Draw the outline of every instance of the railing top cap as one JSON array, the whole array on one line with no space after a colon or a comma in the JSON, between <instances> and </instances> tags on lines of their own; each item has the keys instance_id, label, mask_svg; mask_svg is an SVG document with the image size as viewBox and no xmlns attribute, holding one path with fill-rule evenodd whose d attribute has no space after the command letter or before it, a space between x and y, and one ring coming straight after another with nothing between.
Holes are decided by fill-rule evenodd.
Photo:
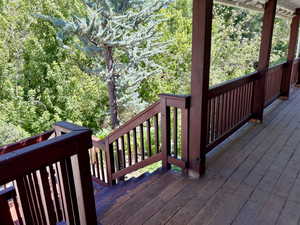
<instances>
[{"instance_id":1,"label":"railing top cap","mask_svg":"<svg viewBox=\"0 0 300 225\"><path fill-rule=\"evenodd\" d=\"M54 129L57 128L64 129L66 131L85 131L89 130L88 128L76 125L72 123L63 121L61 122L55 123L54 125Z\"/></svg>"},{"instance_id":2,"label":"railing top cap","mask_svg":"<svg viewBox=\"0 0 300 225\"><path fill-rule=\"evenodd\" d=\"M189 98L192 96L190 95L183 95L185 94L180 95L170 94L162 93L158 95L160 96L164 97L163 96L167 97L182 98Z\"/></svg>"}]
</instances>

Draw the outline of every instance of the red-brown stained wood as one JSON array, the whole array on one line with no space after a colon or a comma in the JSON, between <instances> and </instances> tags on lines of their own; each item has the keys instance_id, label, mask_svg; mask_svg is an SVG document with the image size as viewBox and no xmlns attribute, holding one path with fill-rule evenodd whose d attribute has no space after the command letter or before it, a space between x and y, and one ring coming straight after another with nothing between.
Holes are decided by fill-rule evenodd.
<instances>
[{"instance_id":1,"label":"red-brown stained wood","mask_svg":"<svg viewBox=\"0 0 300 225\"><path fill-rule=\"evenodd\" d=\"M52 135L54 131L52 130L45 132L39 135L22 140L16 143L15 143L0 147L0 154L4 154L21 148L35 144L46 140Z\"/></svg>"},{"instance_id":2,"label":"red-brown stained wood","mask_svg":"<svg viewBox=\"0 0 300 225\"><path fill-rule=\"evenodd\" d=\"M50 224L54 224L57 222L56 217L54 206L52 199L50 186L49 181L49 174L46 168L42 168L41 170L40 168L41 184L41 188L43 191L42 199L44 207L45 207L45 215Z\"/></svg>"},{"instance_id":3,"label":"red-brown stained wood","mask_svg":"<svg viewBox=\"0 0 300 225\"><path fill-rule=\"evenodd\" d=\"M154 116L158 113L160 112L160 102L157 102L155 103L146 109L142 112L137 115L114 131L108 136L111 143L118 138L123 135L137 127L148 119Z\"/></svg>"},{"instance_id":4,"label":"red-brown stained wood","mask_svg":"<svg viewBox=\"0 0 300 225\"><path fill-rule=\"evenodd\" d=\"M189 164L191 169L200 174L204 174L206 162L205 149L207 130L207 113L208 101L209 79L210 68L211 48L212 22L212 15L213 1L209 0L193 0L193 17L192 52L192 66L191 89L191 101L190 124L190 134L190 141Z\"/></svg>"},{"instance_id":5,"label":"red-brown stained wood","mask_svg":"<svg viewBox=\"0 0 300 225\"><path fill-rule=\"evenodd\" d=\"M288 49L287 66L284 71L282 83L281 88L281 96L288 98L290 93L290 88L291 78L294 60L295 60L297 49L297 45L299 32L300 18L300 14L299 10L296 10L295 14L292 20L290 32L290 36L289 45Z\"/></svg>"},{"instance_id":6,"label":"red-brown stained wood","mask_svg":"<svg viewBox=\"0 0 300 225\"><path fill-rule=\"evenodd\" d=\"M7 225L14 225L14 222L10 212L10 206L9 202L15 195L15 191L13 187L0 191L0 224Z\"/></svg>"},{"instance_id":7,"label":"red-brown stained wood","mask_svg":"<svg viewBox=\"0 0 300 225\"><path fill-rule=\"evenodd\" d=\"M121 136L121 146L122 160L122 168L126 168L126 156L125 143L124 136Z\"/></svg>"},{"instance_id":8,"label":"red-brown stained wood","mask_svg":"<svg viewBox=\"0 0 300 225\"><path fill-rule=\"evenodd\" d=\"M118 171L113 174L113 179L116 179L125 176L125 175L130 173L147 166L157 162L163 159L162 153L159 153L155 155L140 162L136 163L130 167L128 167L124 169Z\"/></svg>"},{"instance_id":9,"label":"red-brown stained wood","mask_svg":"<svg viewBox=\"0 0 300 225\"><path fill-rule=\"evenodd\" d=\"M27 193L24 180L23 178L18 178L17 180L16 178L17 190L18 190L17 193L19 197L21 203L21 207L23 212L24 218L24 223L27 224L35 224L32 212L32 210L31 206L29 202Z\"/></svg>"},{"instance_id":10,"label":"red-brown stained wood","mask_svg":"<svg viewBox=\"0 0 300 225\"><path fill-rule=\"evenodd\" d=\"M168 157L170 156L171 152L171 131L170 127L171 123L170 118L170 108L166 103L166 97L162 96L161 97L161 137L162 143L163 163L163 168L166 169L170 169L170 165L168 162Z\"/></svg>"},{"instance_id":11,"label":"red-brown stained wood","mask_svg":"<svg viewBox=\"0 0 300 225\"><path fill-rule=\"evenodd\" d=\"M106 146L105 150L106 154L105 155L107 170L107 176L108 182L111 186L112 185L116 182L112 179L112 174L115 172L114 157L113 145L109 143L109 139L107 137L105 140L105 146Z\"/></svg>"},{"instance_id":12,"label":"red-brown stained wood","mask_svg":"<svg viewBox=\"0 0 300 225\"><path fill-rule=\"evenodd\" d=\"M100 163L99 158L99 154L101 150L94 148L95 154L94 152L95 156L95 161L96 161L95 165L97 173L97 178L101 180L102 179L100 173L100 165L102 164L102 160Z\"/></svg>"},{"instance_id":13,"label":"red-brown stained wood","mask_svg":"<svg viewBox=\"0 0 300 225\"><path fill-rule=\"evenodd\" d=\"M131 145L131 141L130 132L128 132L127 135L127 141L128 155L128 161L130 167L132 164L132 158Z\"/></svg>"},{"instance_id":14,"label":"red-brown stained wood","mask_svg":"<svg viewBox=\"0 0 300 225\"><path fill-rule=\"evenodd\" d=\"M138 151L137 136L137 132L135 127L133 130L133 139L134 151L135 163L138 163Z\"/></svg>"},{"instance_id":15,"label":"red-brown stained wood","mask_svg":"<svg viewBox=\"0 0 300 225\"><path fill-rule=\"evenodd\" d=\"M62 221L63 219L59 197L58 186L56 181L57 177L55 171L53 167L55 165L51 165L50 167L49 165L50 178L51 184L51 189L53 193L54 205L55 210L57 219L57 221ZM36 195L39 196L39 194ZM34 174L33 175L34 177Z\"/></svg>"},{"instance_id":16,"label":"red-brown stained wood","mask_svg":"<svg viewBox=\"0 0 300 225\"><path fill-rule=\"evenodd\" d=\"M100 151L98 152L100 159L100 169L102 181L104 181L106 183L107 181L105 177L104 167L104 163L103 159L104 161L103 152L100 148Z\"/></svg>"},{"instance_id":17,"label":"red-brown stained wood","mask_svg":"<svg viewBox=\"0 0 300 225\"><path fill-rule=\"evenodd\" d=\"M113 146L114 151L113 149L115 161L113 162L115 165L115 167L117 171L121 169L121 156L119 148L119 142L117 138L113 145L114 147Z\"/></svg>"},{"instance_id":18,"label":"red-brown stained wood","mask_svg":"<svg viewBox=\"0 0 300 225\"><path fill-rule=\"evenodd\" d=\"M174 150L173 148L174 152L173 151L175 158L178 158L178 110L175 106L173 109L173 142Z\"/></svg>"},{"instance_id":19,"label":"red-brown stained wood","mask_svg":"<svg viewBox=\"0 0 300 225\"><path fill-rule=\"evenodd\" d=\"M147 125L147 137L148 153L148 157L151 157L152 156L151 141L151 122L149 118L146 123Z\"/></svg>"},{"instance_id":20,"label":"red-brown stained wood","mask_svg":"<svg viewBox=\"0 0 300 225\"><path fill-rule=\"evenodd\" d=\"M160 151L159 136L159 121L158 114L156 114L154 118L154 126L155 132L154 130L155 134L155 139L156 153L159 153Z\"/></svg>"},{"instance_id":21,"label":"red-brown stained wood","mask_svg":"<svg viewBox=\"0 0 300 225\"><path fill-rule=\"evenodd\" d=\"M184 162L185 162L186 166L188 166L189 160L188 161L189 153L189 130L190 132L189 125L189 118L190 114L189 112L189 108L185 109L182 109L181 114L181 125L182 129L181 134L181 145L182 153L181 157ZM186 172L188 171L183 171Z\"/></svg>"},{"instance_id":22,"label":"red-brown stained wood","mask_svg":"<svg viewBox=\"0 0 300 225\"><path fill-rule=\"evenodd\" d=\"M264 15L263 20L263 25L261 39L261 43L259 61L258 70L261 74L261 78L255 82L254 87L254 92L252 112L252 117L257 120L263 121L263 114L265 99L265 89L266 73L269 66L272 43L274 24L276 13L277 4L277 0L269 0L265 5Z\"/></svg>"},{"instance_id":23,"label":"red-brown stained wood","mask_svg":"<svg viewBox=\"0 0 300 225\"><path fill-rule=\"evenodd\" d=\"M144 137L144 128L143 124L140 124L139 128L141 129L139 129L140 133L140 143L141 159L144 160L145 158L145 152Z\"/></svg>"}]
</instances>

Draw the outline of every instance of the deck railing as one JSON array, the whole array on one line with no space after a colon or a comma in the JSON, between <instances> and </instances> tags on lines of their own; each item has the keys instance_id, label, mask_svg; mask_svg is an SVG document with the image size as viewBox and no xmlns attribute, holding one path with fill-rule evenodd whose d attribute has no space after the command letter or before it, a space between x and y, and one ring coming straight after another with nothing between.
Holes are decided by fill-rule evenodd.
<instances>
[{"instance_id":1,"label":"deck railing","mask_svg":"<svg viewBox=\"0 0 300 225\"><path fill-rule=\"evenodd\" d=\"M0 186L9 183L14 183L0 192L0 223L7 225L17 224L36 225L55 225L60 223L82 225L96 225L96 216L91 176L89 168L89 164L88 149L92 146L91 139L91 133L88 129L70 124L65 122L56 124L54 130L30 139L27 139L16 144L1 148L0 163L1 172L0 181Z\"/></svg>"},{"instance_id":2,"label":"deck railing","mask_svg":"<svg viewBox=\"0 0 300 225\"><path fill-rule=\"evenodd\" d=\"M253 90L254 82L259 79L260 73L255 73L250 75L237 79L221 84L215 87L213 87L209 90L208 113L207 143L207 151L212 149L224 140L236 130L251 118L252 113L251 110L251 105L253 97Z\"/></svg>"},{"instance_id":3,"label":"deck railing","mask_svg":"<svg viewBox=\"0 0 300 225\"><path fill-rule=\"evenodd\" d=\"M286 67L288 65L285 63L275 66L270 68L266 75L265 102L265 107L269 105L280 96L282 78Z\"/></svg>"},{"instance_id":4,"label":"deck railing","mask_svg":"<svg viewBox=\"0 0 300 225\"><path fill-rule=\"evenodd\" d=\"M90 152L91 169L92 175L98 178L101 183L108 184L112 184L124 179L124 176L142 168L157 162L162 161L164 168L170 168L170 164L175 165L185 170L188 156L187 150L188 148L188 128L189 106L189 96L161 95L160 100L152 105L106 137L103 141L93 137L93 143L94 147Z\"/></svg>"},{"instance_id":5,"label":"deck railing","mask_svg":"<svg viewBox=\"0 0 300 225\"><path fill-rule=\"evenodd\" d=\"M297 83L298 82L299 82L298 78L299 74L298 76L300 69L300 58L296 58L298 59L294 60L293 65L292 75L291 80L291 84L293 85Z\"/></svg>"},{"instance_id":6,"label":"deck railing","mask_svg":"<svg viewBox=\"0 0 300 225\"><path fill-rule=\"evenodd\" d=\"M155 103L129 121L102 140L93 137L93 143L94 147L90 152L91 170L93 176L97 177L102 184L110 185L124 179L124 176L130 173L159 161L162 161L164 168L170 168L170 163L182 168L184 172L188 167L189 131L189 122L190 96L161 95L160 101ZM219 85L210 88L208 96L208 123L206 135L206 152L210 151L250 120L253 116L252 107L254 99L253 94L255 81L262 78L262 73L256 72L240 78L225 82ZM283 77L286 71L287 63L283 63L272 67L266 72L265 91L265 108L276 100L281 94L281 86L283 81ZM291 83L293 85L297 82L300 65L300 57L293 62L293 71Z\"/></svg>"}]
</instances>

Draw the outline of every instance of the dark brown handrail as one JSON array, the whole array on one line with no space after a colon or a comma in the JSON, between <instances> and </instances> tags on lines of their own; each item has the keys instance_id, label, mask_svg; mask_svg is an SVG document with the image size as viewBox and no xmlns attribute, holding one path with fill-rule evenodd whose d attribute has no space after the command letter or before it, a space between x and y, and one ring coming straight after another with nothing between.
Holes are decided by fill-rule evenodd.
<instances>
[{"instance_id":1,"label":"dark brown handrail","mask_svg":"<svg viewBox=\"0 0 300 225\"><path fill-rule=\"evenodd\" d=\"M47 217L51 225L54 225L62 220L57 221L57 217L63 218L57 214L63 209L66 221L76 220L82 224L97 224L92 183L89 167L89 159L87 150L92 146L91 138L91 131L85 128L70 124L62 121L54 126L56 133L60 135L47 140L18 149L5 154L0 155L0 185L13 181L18 188L17 195L20 200L26 225L27 224L32 224L32 220L38 219L37 222ZM59 199L64 201L61 209ZM30 191L32 197L29 199L28 191ZM34 207L36 211L30 211L29 209ZM74 214L69 214L74 211Z\"/></svg>"},{"instance_id":2,"label":"dark brown handrail","mask_svg":"<svg viewBox=\"0 0 300 225\"><path fill-rule=\"evenodd\" d=\"M110 143L111 143L117 139L119 137L125 134L129 131L138 126L141 122L145 122L146 120L150 118L156 114L160 112L160 103L159 101L146 108L146 109L135 116L130 120L108 135L107 138L108 138Z\"/></svg>"},{"instance_id":3,"label":"dark brown handrail","mask_svg":"<svg viewBox=\"0 0 300 225\"><path fill-rule=\"evenodd\" d=\"M208 97L211 98L213 98L222 94L226 92L230 91L239 87L245 84L256 80L260 78L260 76L261 76L259 72L254 72L254 73L238 78L224 82L220 84L214 86L210 88Z\"/></svg>"},{"instance_id":4,"label":"dark brown handrail","mask_svg":"<svg viewBox=\"0 0 300 225\"><path fill-rule=\"evenodd\" d=\"M43 133L35 136L34 137L30 137L22 140L15 143L3 146L0 146L0 154L4 154L21 148L23 147L30 146L30 145L38 143L49 139L49 137L53 134L54 130L50 130L48 131Z\"/></svg>"}]
</instances>

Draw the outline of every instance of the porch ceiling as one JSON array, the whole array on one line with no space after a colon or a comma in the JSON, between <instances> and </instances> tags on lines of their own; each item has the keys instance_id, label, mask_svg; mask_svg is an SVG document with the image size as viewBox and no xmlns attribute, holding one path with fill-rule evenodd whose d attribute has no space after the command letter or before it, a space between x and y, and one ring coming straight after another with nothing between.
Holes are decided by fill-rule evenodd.
<instances>
[{"instance_id":1,"label":"porch ceiling","mask_svg":"<svg viewBox=\"0 0 300 225\"><path fill-rule=\"evenodd\" d=\"M232 5L242 7L248 8L254 10L262 11L263 9L264 4L268 1L266 0L215 0L220 3ZM300 1L298 0L278 0L278 12L277 12L279 16L287 17L291 17L294 13L297 8L300 8Z\"/></svg>"}]
</instances>

